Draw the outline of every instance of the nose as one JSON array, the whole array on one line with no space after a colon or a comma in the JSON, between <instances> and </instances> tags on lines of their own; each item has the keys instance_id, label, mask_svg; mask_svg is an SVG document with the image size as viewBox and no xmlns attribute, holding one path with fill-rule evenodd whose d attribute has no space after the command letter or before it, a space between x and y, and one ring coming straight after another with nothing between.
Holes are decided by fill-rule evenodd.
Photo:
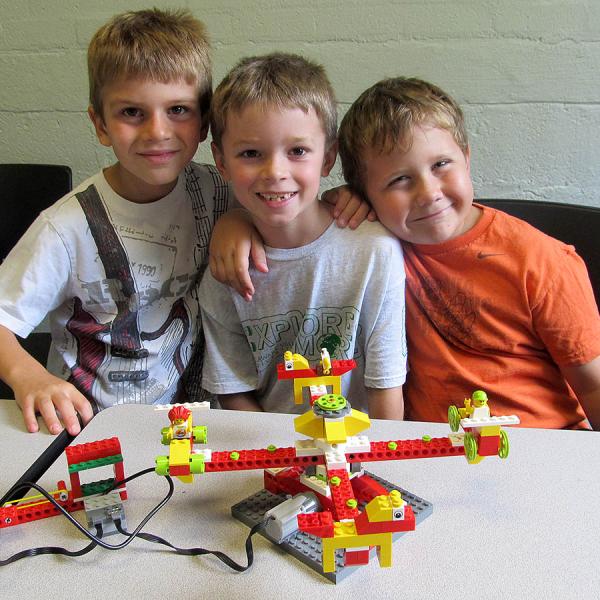
<instances>
[{"instance_id":1,"label":"nose","mask_svg":"<svg viewBox=\"0 0 600 600\"><path fill-rule=\"evenodd\" d=\"M416 190L417 194L416 198L418 204L424 206L435 202L441 199L442 195L440 181L432 174L427 174L420 177L417 183L417 188Z\"/></svg>"},{"instance_id":2,"label":"nose","mask_svg":"<svg viewBox=\"0 0 600 600\"><path fill-rule=\"evenodd\" d=\"M273 154L267 157L266 157L263 163L262 173L262 177L267 180L279 180L285 178L287 170L285 158L277 154Z\"/></svg>"},{"instance_id":3,"label":"nose","mask_svg":"<svg viewBox=\"0 0 600 600\"><path fill-rule=\"evenodd\" d=\"M144 137L149 141L157 141L169 139L170 135L170 129L168 116L161 113L151 113L146 116L144 131Z\"/></svg>"}]
</instances>

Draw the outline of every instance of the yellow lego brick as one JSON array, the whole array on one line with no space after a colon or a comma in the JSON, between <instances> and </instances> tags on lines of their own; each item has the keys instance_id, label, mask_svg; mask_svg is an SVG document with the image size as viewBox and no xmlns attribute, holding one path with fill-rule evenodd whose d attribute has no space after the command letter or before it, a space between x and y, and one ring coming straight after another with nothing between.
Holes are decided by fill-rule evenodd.
<instances>
[{"instance_id":1,"label":"yellow lego brick","mask_svg":"<svg viewBox=\"0 0 600 600\"><path fill-rule=\"evenodd\" d=\"M479 432L482 437L491 436L499 436L501 428L500 424L495 426L486 426L481 428L480 432Z\"/></svg>"},{"instance_id":2,"label":"yellow lego brick","mask_svg":"<svg viewBox=\"0 0 600 600\"><path fill-rule=\"evenodd\" d=\"M189 464L189 460L191 448L189 439L174 439L170 442L169 463L172 466L177 466Z\"/></svg>"},{"instance_id":3,"label":"yellow lego brick","mask_svg":"<svg viewBox=\"0 0 600 600\"><path fill-rule=\"evenodd\" d=\"M335 571L335 550L339 548L358 548L366 546L378 546L378 551L379 563L381 567L390 567L392 563L392 533L387 532L362 535L344 535L338 536L335 532L333 538L322 538L322 546L323 552L322 556L323 572L331 572ZM334 531L336 525L339 523L334 523ZM348 523L340 523L344 526Z\"/></svg>"},{"instance_id":4,"label":"yellow lego brick","mask_svg":"<svg viewBox=\"0 0 600 600\"><path fill-rule=\"evenodd\" d=\"M337 443L344 443L347 439L345 420L335 420L324 418L324 437L327 442L332 444Z\"/></svg>"},{"instance_id":5,"label":"yellow lego brick","mask_svg":"<svg viewBox=\"0 0 600 600\"><path fill-rule=\"evenodd\" d=\"M367 414L352 408L351 414L345 417L344 421L347 435L352 436L356 435L361 432L370 427L370 420Z\"/></svg>"},{"instance_id":6,"label":"yellow lego brick","mask_svg":"<svg viewBox=\"0 0 600 600\"><path fill-rule=\"evenodd\" d=\"M392 506L389 497L385 495L381 495L372 499L367 505L365 510L368 516L368 520L371 522L380 522L392 520Z\"/></svg>"},{"instance_id":7,"label":"yellow lego brick","mask_svg":"<svg viewBox=\"0 0 600 600\"><path fill-rule=\"evenodd\" d=\"M294 425L295 431L308 437L313 438L324 438L324 433L323 418L316 415L310 410L294 419Z\"/></svg>"}]
</instances>

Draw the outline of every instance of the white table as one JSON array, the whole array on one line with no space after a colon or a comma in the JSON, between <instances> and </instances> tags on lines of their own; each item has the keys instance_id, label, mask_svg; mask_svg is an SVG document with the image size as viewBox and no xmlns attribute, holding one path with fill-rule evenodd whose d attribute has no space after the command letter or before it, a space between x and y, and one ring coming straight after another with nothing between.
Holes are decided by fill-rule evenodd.
<instances>
[{"instance_id":1,"label":"white table","mask_svg":"<svg viewBox=\"0 0 600 600\"><path fill-rule=\"evenodd\" d=\"M394 544L392 568L382 570L375 559L336 586L260 536L254 536L255 564L247 573L237 574L212 557L193 558L175 555L138 539L121 551L97 549L80 558L45 556L26 559L0 569L0 598L212 598L266 599L271 598L401 598L406 599L525 598L596 599L600 590L600 433L508 428L512 451L508 459L486 458L480 465L468 465L463 457L454 457L366 464L367 469L433 503L433 514ZM204 473L187 486L177 480L174 499L144 528L180 546L200 546L223 551L239 562L246 562L243 547L248 528L230 516L230 506L262 488L262 472ZM160 428L168 424L165 414L150 407L131 405L105 410L81 433L75 444L118 435L121 442L127 475L153 465L155 456L166 452L160 441ZM195 414L195 423L208 425L210 447L215 450L291 446L297 438L290 415L205 411ZM52 440L48 433L26 434L15 402L0 401L1 493L5 492ZM23 549L43 545L56 545L78 550L87 543L61 516L0 530L0 557L4 559ZM130 482L126 513L130 531L167 490L166 482L155 474ZM445 436L450 429L442 424L374 421L368 434L370 441ZM58 480L68 480L66 461L61 457L39 482L53 490Z\"/></svg>"}]
</instances>

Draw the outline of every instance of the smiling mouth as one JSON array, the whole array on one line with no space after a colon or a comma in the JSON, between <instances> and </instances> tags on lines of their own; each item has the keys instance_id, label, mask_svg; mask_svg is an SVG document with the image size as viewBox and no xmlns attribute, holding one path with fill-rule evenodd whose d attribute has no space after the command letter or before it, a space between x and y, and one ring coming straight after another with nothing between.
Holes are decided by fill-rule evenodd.
<instances>
[{"instance_id":1,"label":"smiling mouth","mask_svg":"<svg viewBox=\"0 0 600 600\"><path fill-rule=\"evenodd\" d=\"M142 157L149 161L149 162L158 164L167 162L178 152L175 150L166 150L162 151L156 151L139 153Z\"/></svg>"},{"instance_id":2,"label":"smiling mouth","mask_svg":"<svg viewBox=\"0 0 600 600\"><path fill-rule=\"evenodd\" d=\"M425 221L436 217L445 212L451 206L448 206L440 210L438 210L430 214L425 215L414 219L411 221L416 222Z\"/></svg>"},{"instance_id":3,"label":"smiling mouth","mask_svg":"<svg viewBox=\"0 0 600 600\"><path fill-rule=\"evenodd\" d=\"M262 193L260 192L256 192L257 196L264 201L270 203L281 203L289 201L292 198L297 195L297 192L282 192L278 193L272 192L266 192Z\"/></svg>"}]
</instances>

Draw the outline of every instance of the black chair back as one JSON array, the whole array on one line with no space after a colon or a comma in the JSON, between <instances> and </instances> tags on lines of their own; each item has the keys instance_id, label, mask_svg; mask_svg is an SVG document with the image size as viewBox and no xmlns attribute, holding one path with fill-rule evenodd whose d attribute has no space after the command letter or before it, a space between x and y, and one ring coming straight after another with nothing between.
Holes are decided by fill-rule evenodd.
<instances>
[{"instance_id":1,"label":"black chair back","mask_svg":"<svg viewBox=\"0 0 600 600\"><path fill-rule=\"evenodd\" d=\"M600 208L562 203L541 201L508 199L490 200L478 200L477 202L503 211L527 222L547 234L566 243L573 245L586 264L597 302L600 307Z\"/></svg>"},{"instance_id":2,"label":"black chair back","mask_svg":"<svg viewBox=\"0 0 600 600\"><path fill-rule=\"evenodd\" d=\"M0 210L2 214L0 221L0 261L1 263L42 210L48 207L72 189L72 174L69 166L34 164L0 164ZM27 339L18 339L23 347L42 364L46 365L51 339L50 334L45 332L32 332ZM0 380L0 398L14 398L12 390Z\"/></svg>"},{"instance_id":3,"label":"black chair back","mask_svg":"<svg viewBox=\"0 0 600 600\"><path fill-rule=\"evenodd\" d=\"M41 211L48 207L72 189L72 175L69 166L57 165L25 164L0 164L0 209L2 213L2 223L0 227L0 261L3 260Z\"/></svg>"}]
</instances>

